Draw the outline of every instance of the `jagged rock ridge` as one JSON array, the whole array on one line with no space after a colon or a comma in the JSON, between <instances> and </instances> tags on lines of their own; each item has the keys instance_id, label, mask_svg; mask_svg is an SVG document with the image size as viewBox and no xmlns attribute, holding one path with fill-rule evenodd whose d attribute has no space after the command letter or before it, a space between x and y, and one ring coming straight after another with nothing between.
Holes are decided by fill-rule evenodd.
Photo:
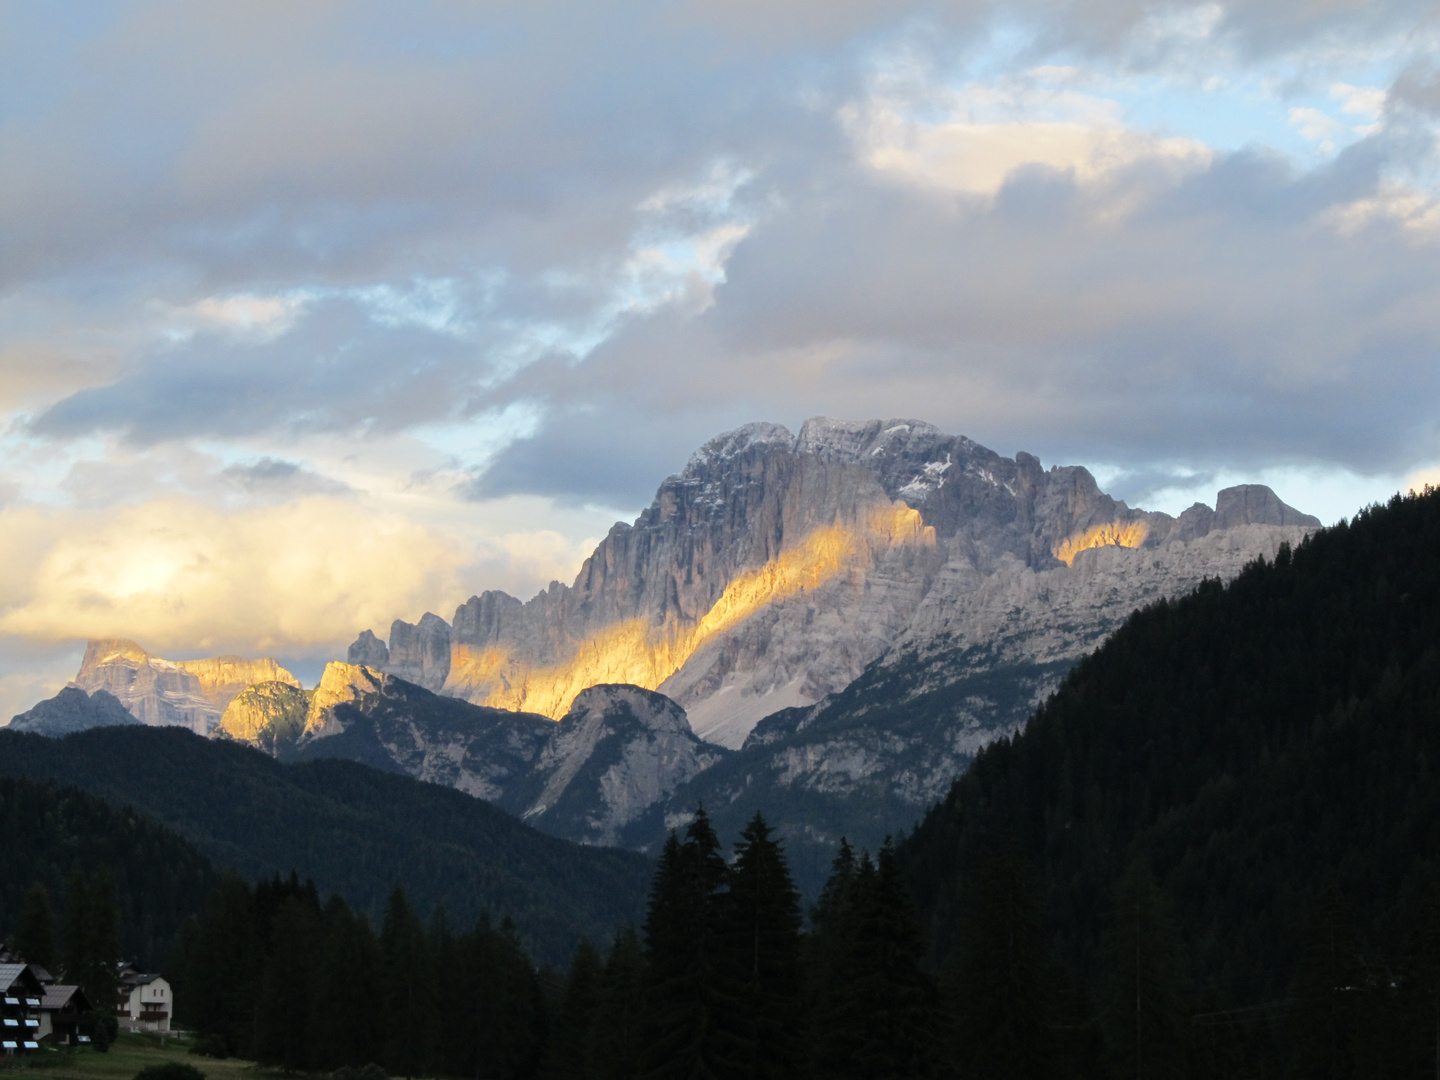
<instances>
[{"instance_id":1,"label":"jagged rock ridge","mask_svg":"<svg viewBox=\"0 0 1440 1080\"><path fill-rule=\"evenodd\" d=\"M537 715L483 707L433 693L416 684L365 666L330 663L312 700L303 732L294 747L264 747L287 761L341 756L452 787L491 801L552 834L590 844L614 844L625 838L683 783L723 758L727 752L694 736L682 708L662 695L636 687L604 685L586 689L559 723Z\"/></svg>"},{"instance_id":2,"label":"jagged rock ridge","mask_svg":"<svg viewBox=\"0 0 1440 1080\"><path fill-rule=\"evenodd\" d=\"M484 592L457 608L452 627L428 612L418 627L396 621L389 649L367 630L350 650L352 663L381 659L380 668L473 702L560 717L586 686L614 682L661 690L685 707L695 730L708 739L737 748L761 717L785 707L808 705L839 691L900 640L933 636L957 606L978 614L974 598L991 579L1062 570L1097 548L1155 551L1162 562L1187 561L1175 553L1214 533L1254 524L1296 538L1320 522L1285 505L1267 488L1251 486L1222 491L1215 510L1198 503L1178 518L1129 508L1101 491L1083 467L1043 467L1031 454L1005 458L967 439L914 420L850 422L816 418L795 435L775 424L750 424L712 440L694 454L681 474L667 479L634 525L616 524L569 587L556 583L527 603L500 592ZM1274 543L1254 534L1251 554ZM1130 586L1115 584L1123 608ZM448 638L448 669L439 651Z\"/></svg>"}]
</instances>

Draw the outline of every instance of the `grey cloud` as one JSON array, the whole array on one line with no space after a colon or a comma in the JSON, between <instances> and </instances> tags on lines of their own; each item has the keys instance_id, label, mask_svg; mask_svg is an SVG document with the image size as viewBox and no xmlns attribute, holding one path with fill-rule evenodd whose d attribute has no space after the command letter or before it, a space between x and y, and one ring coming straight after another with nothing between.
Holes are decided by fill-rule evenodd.
<instances>
[{"instance_id":1,"label":"grey cloud","mask_svg":"<svg viewBox=\"0 0 1440 1080\"><path fill-rule=\"evenodd\" d=\"M690 453L711 434L734 427L754 417L741 406L712 410L701 408L681 413L656 411L644 403L616 395L592 400L582 407L561 405L537 435L516 442L501 452L491 464L460 488L462 498L485 499L520 493L549 495L563 504L610 505L627 511L648 506L661 479L682 469Z\"/></svg>"},{"instance_id":2,"label":"grey cloud","mask_svg":"<svg viewBox=\"0 0 1440 1080\"><path fill-rule=\"evenodd\" d=\"M725 427L721 416L792 422L812 413L920 416L1010 453L1025 448L1050 461L1172 461L1188 472L1289 463L1326 463L1365 473L1407 468L1440 455L1433 403L1440 398L1440 250L1395 222L1380 218L1344 234L1321 220L1323 213L1375 192L1386 163L1410 153L1402 139L1365 141L1313 175L1253 152L1220 156L1211 167L1168 187L1143 180L1144 211L1101 222L1070 177L1037 171L1015 176L993 211L960 207L838 170L815 182L817 195L759 228L734 253L712 309L695 319L667 315L635 324L577 371L536 367L512 392L557 403L554 425L501 460L477 490L582 488L608 473L655 479L674 467L653 446L646 424L671 414L687 416L688 446ZM566 408L598 396L627 405L591 413L578 440L565 429L576 422ZM1144 495L1153 481L1137 479L1125 489Z\"/></svg>"},{"instance_id":3,"label":"grey cloud","mask_svg":"<svg viewBox=\"0 0 1440 1080\"><path fill-rule=\"evenodd\" d=\"M29 425L36 435L69 438L96 432L114 432L136 446L202 435L233 437L265 432L386 431L447 415L486 367L475 343L417 326L377 326L357 302L337 299L316 303L288 334L260 342L218 333L200 334L185 344L156 351L111 385L81 389L43 412Z\"/></svg>"},{"instance_id":4,"label":"grey cloud","mask_svg":"<svg viewBox=\"0 0 1440 1080\"><path fill-rule=\"evenodd\" d=\"M660 11L648 5L249 6L129 5L109 27L53 56L33 115L0 120L0 291L35 287L101 297L124 275L126 303L147 291L179 303L219 291L402 282L417 271L473 281L504 267L498 302L466 293L476 332L464 340L412 326L377 327L352 300L317 301L289 333L266 343L209 334L142 356L109 385L78 391L39 414L32 430L57 439L117 431L132 443L268 432L395 430L527 398L553 409L545 430L505 452L466 492L473 497L524 490L634 502L707 434L760 415L791 423L813 413L919 415L1010 452L1023 447L1055 460L1161 456L1211 465L1261 456L1339 462L1361 470L1440 451L1430 414L1438 386L1435 251L1382 220L1342 238L1316 216L1377 189L1379 176L1425 152L1396 126L1310 174L1263 152L1228 154L1178 184L1138 167L1118 183L1144 210L1102 223L1089 190L1055 170L1021 169L990 211L888 185L850 163L832 111L864 82L866 50L913 18L913 38L940 57L964 52L1000 8L998 4L873 4L795 4L779 15L747 16L745 5L699 3ZM695 181L718 156L758 169L755 199L774 202L733 256L713 308L697 318L666 311L631 323L582 366L543 360L497 388L494 351L508 343L501 321L579 322L597 303L640 218L637 205L663 186ZM1254 54L1374 40L1418 18L1417 6L1249 0L1225 5L1217 42ZM1004 12L1051 28L1043 46L1123 54L1156 6L1136 0L1006 5ZM1396 91L1421 108L1431 85L1418 68ZM1135 63L1161 63L1164 42Z\"/></svg>"},{"instance_id":5,"label":"grey cloud","mask_svg":"<svg viewBox=\"0 0 1440 1080\"><path fill-rule=\"evenodd\" d=\"M221 471L222 478L245 492L255 494L283 493L288 496L308 494L339 495L352 493L353 489L347 484L315 472L294 462L268 457L263 457L251 463L231 465Z\"/></svg>"}]
</instances>

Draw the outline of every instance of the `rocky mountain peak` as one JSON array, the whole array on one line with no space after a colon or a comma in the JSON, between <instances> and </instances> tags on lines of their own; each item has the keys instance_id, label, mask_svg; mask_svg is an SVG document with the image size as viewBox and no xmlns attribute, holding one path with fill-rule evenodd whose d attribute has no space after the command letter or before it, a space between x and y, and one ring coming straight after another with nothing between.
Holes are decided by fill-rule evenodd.
<instances>
[{"instance_id":1,"label":"rocky mountain peak","mask_svg":"<svg viewBox=\"0 0 1440 1080\"><path fill-rule=\"evenodd\" d=\"M295 743L303 732L307 721L310 698L302 689L283 682L271 681L249 686L229 703L214 736L252 743L274 756Z\"/></svg>"},{"instance_id":2,"label":"rocky mountain peak","mask_svg":"<svg viewBox=\"0 0 1440 1080\"><path fill-rule=\"evenodd\" d=\"M11 730L24 731L56 738L95 727L133 725L140 723L117 698L101 689L90 695L75 685L63 687L56 696L39 703L29 710L12 718L8 726Z\"/></svg>"},{"instance_id":3,"label":"rocky mountain peak","mask_svg":"<svg viewBox=\"0 0 1440 1080\"><path fill-rule=\"evenodd\" d=\"M660 691L679 701L702 736L736 747L758 719L777 709L813 703L841 688L906 633L922 610L962 596L1011 562L1036 575L1085 562L1094 549L1156 549L1259 523L1304 529L1312 523L1261 489L1221 497L1223 511L1188 512L1184 519L1130 508L1102 491L1089 471L1076 465L1045 468L1033 454L1009 458L914 418L854 421L815 416L795 435L777 423L751 423L711 439L692 455L684 471L663 481L652 504L631 525L617 524L586 561L573 584L555 583L527 603L493 590L472 598L457 608L452 625L428 612L417 627L397 620L384 658L377 639L360 637L349 656L421 685L488 706L538 712L559 720L588 686L623 683Z\"/></svg>"},{"instance_id":4,"label":"rocky mountain peak","mask_svg":"<svg viewBox=\"0 0 1440 1080\"><path fill-rule=\"evenodd\" d=\"M391 676L366 666L339 662L331 662L326 665L316 689L310 696L302 737L308 740L335 734L343 730L343 722L335 716L336 705L362 703L375 699L384 694L391 681Z\"/></svg>"},{"instance_id":5,"label":"rocky mountain peak","mask_svg":"<svg viewBox=\"0 0 1440 1080\"><path fill-rule=\"evenodd\" d=\"M91 694L102 690L117 699L134 717L149 725L182 725L206 736L217 727L228 704L247 687L262 682L282 682L299 689L300 681L271 658L251 659L230 655L183 661L171 661L152 655L132 640L118 638L91 640L73 684Z\"/></svg>"},{"instance_id":6,"label":"rocky mountain peak","mask_svg":"<svg viewBox=\"0 0 1440 1080\"><path fill-rule=\"evenodd\" d=\"M710 440L692 454L682 476L689 476L704 468L711 468L754 448L771 448L792 449L796 439L787 428L782 425L766 422L751 422L731 431L723 433Z\"/></svg>"}]
</instances>

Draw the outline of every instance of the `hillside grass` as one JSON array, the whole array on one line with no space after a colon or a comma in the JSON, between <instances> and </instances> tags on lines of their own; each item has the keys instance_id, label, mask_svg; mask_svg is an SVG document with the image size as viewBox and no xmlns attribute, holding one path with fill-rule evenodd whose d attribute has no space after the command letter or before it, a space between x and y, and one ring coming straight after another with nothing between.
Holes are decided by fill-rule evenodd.
<instances>
[{"instance_id":1,"label":"hillside grass","mask_svg":"<svg viewBox=\"0 0 1440 1080\"><path fill-rule=\"evenodd\" d=\"M169 1061L177 1061L197 1067L209 1080L268 1080L285 1076L281 1071L265 1068L257 1063L236 1058L220 1060L189 1054L190 1039L182 1034L132 1033L122 1031L107 1053L100 1053L89 1047L59 1049L46 1047L36 1054L8 1059L0 1059L0 1071L14 1075L34 1074L56 1080L131 1080L145 1067Z\"/></svg>"}]
</instances>

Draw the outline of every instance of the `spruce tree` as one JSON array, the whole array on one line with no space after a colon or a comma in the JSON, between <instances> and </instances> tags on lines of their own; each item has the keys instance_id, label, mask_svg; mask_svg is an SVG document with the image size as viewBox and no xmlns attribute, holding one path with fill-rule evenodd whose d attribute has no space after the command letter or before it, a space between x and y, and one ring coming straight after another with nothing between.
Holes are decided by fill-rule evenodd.
<instances>
[{"instance_id":1,"label":"spruce tree","mask_svg":"<svg viewBox=\"0 0 1440 1080\"><path fill-rule=\"evenodd\" d=\"M1303 951L1295 981L1294 1063L1300 1075L1317 1080L1340 1080L1369 1075L1362 1067L1365 1057L1360 1046L1364 1034L1365 993L1369 982L1349 905L1333 884L1319 896L1306 930Z\"/></svg>"},{"instance_id":2,"label":"spruce tree","mask_svg":"<svg viewBox=\"0 0 1440 1080\"><path fill-rule=\"evenodd\" d=\"M595 1080L631 1080L642 1073L645 1056L646 967L644 949L634 927L626 925L616 936L606 960L592 1031L590 1054Z\"/></svg>"},{"instance_id":3,"label":"spruce tree","mask_svg":"<svg viewBox=\"0 0 1440 1080\"><path fill-rule=\"evenodd\" d=\"M48 969L54 966L59 958L56 952L54 918L48 892L42 883L37 881L31 885L26 894L15 944L20 957L28 963L32 963Z\"/></svg>"},{"instance_id":4,"label":"spruce tree","mask_svg":"<svg viewBox=\"0 0 1440 1080\"><path fill-rule=\"evenodd\" d=\"M319 967L318 945L322 936L319 918L311 906L298 896L289 897L272 919L270 947L255 1007L255 1052L259 1061L291 1071L305 1071L327 1063L316 1060L314 1051L318 1048L314 1035L319 1026L315 1014L332 1006L320 997L318 981Z\"/></svg>"},{"instance_id":5,"label":"spruce tree","mask_svg":"<svg viewBox=\"0 0 1440 1080\"><path fill-rule=\"evenodd\" d=\"M346 1066L361 1066L378 1061L382 1054L378 1035L381 1025L380 988L382 966L376 938L367 921L353 913L337 895L328 902L323 913L324 931L317 958L317 990L320 1003L316 1010L313 1031L318 1069L331 1070Z\"/></svg>"},{"instance_id":6,"label":"spruce tree","mask_svg":"<svg viewBox=\"0 0 1440 1080\"><path fill-rule=\"evenodd\" d=\"M742 833L730 871L728 899L725 906L724 948L739 980L738 996L743 1022L743 1053L740 1074L748 1077L773 1078L795 1076L805 1059L801 1027L802 1016L801 917L799 894L794 885L780 844L758 812Z\"/></svg>"},{"instance_id":7,"label":"spruce tree","mask_svg":"<svg viewBox=\"0 0 1440 1080\"><path fill-rule=\"evenodd\" d=\"M1036 1080L1053 1075L1055 1008L1053 990L1058 976L1050 959L1034 873L1021 857L1016 842L1010 837L1000 853L987 859L977 869L964 901L961 957L947 973L946 983L953 1012L953 1055L963 1075L1001 1080Z\"/></svg>"},{"instance_id":8,"label":"spruce tree","mask_svg":"<svg viewBox=\"0 0 1440 1080\"><path fill-rule=\"evenodd\" d=\"M722 893L727 871L716 835L702 806L681 843L673 833L663 849L651 891L645 928L648 974L647 1040L649 1059L648 1075L652 1080L722 1078L740 1075L745 1057L744 1018L736 998L737 978L719 939L728 898Z\"/></svg>"},{"instance_id":9,"label":"spruce tree","mask_svg":"<svg viewBox=\"0 0 1440 1080\"><path fill-rule=\"evenodd\" d=\"M1187 1017L1181 948L1170 910L1146 862L1136 859L1117 886L1104 950L1108 976L1109 1006L1105 1019L1107 1049L1115 1076L1143 1080L1164 1080L1185 1075Z\"/></svg>"},{"instance_id":10,"label":"spruce tree","mask_svg":"<svg viewBox=\"0 0 1440 1080\"><path fill-rule=\"evenodd\" d=\"M379 941L382 964L381 994L383 1005L381 1028L382 1032L383 1064L394 1074L412 1078L424 1069L424 1034L430 1014L429 959L424 929L400 885L396 885L388 900Z\"/></svg>"},{"instance_id":11,"label":"spruce tree","mask_svg":"<svg viewBox=\"0 0 1440 1080\"><path fill-rule=\"evenodd\" d=\"M115 902L113 876L107 867L102 867L90 878L78 870L72 874L67 886L64 922L63 958L66 979L79 985L97 1010L112 1010L117 1000L117 970L120 957L118 914Z\"/></svg>"},{"instance_id":12,"label":"spruce tree","mask_svg":"<svg viewBox=\"0 0 1440 1080\"><path fill-rule=\"evenodd\" d=\"M920 967L922 949L910 902L896 867L893 845L887 840L876 863L864 851L850 876L850 883L836 913L843 935L834 971L835 989L826 1004L818 1030L817 1072L841 1080L882 1080L930 1076L934 1070L935 988Z\"/></svg>"},{"instance_id":13,"label":"spruce tree","mask_svg":"<svg viewBox=\"0 0 1440 1080\"><path fill-rule=\"evenodd\" d=\"M594 1075L592 1060L592 1031L602 991L603 965L598 952L588 939L582 939L575 952L550 1030L545 1065L541 1075L548 1080L590 1080Z\"/></svg>"}]
</instances>

